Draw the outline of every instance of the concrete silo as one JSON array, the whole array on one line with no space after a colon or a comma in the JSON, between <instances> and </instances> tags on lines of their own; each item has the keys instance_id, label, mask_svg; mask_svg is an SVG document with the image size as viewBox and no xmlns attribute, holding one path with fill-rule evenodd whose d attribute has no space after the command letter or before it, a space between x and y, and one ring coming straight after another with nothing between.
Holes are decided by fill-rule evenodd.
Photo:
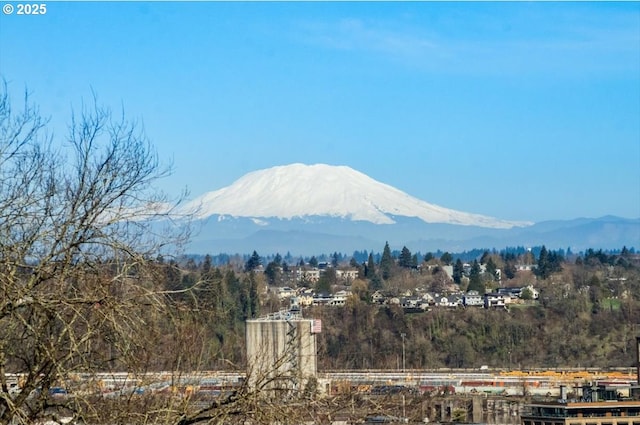
<instances>
[{"instance_id":1,"label":"concrete silo","mask_svg":"<svg viewBox=\"0 0 640 425\"><path fill-rule=\"evenodd\" d=\"M246 340L248 369L247 374L250 385L261 385L266 379L270 381L268 387L273 389L302 390L306 388L310 381L315 382L317 368L316 349L316 334L320 332L320 320L304 319L299 313L288 311L271 314L263 318L246 321Z\"/></svg>"}]
</instances>

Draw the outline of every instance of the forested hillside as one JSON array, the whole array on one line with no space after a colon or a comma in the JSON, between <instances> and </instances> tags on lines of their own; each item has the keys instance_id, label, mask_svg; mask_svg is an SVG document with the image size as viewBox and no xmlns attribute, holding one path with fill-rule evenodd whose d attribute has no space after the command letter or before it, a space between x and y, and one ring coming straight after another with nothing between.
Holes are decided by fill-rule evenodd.
<instances>
[{"instance_id":1,"label":"forested hillside","mask_svg":"<svg viewBox=\"0 0 640 425\"><path fill-rule=\"evenodd\" d=\"M359 368L401 368L402 343L401 333L405 333L406 368L476 368L482 365L505 368L553 367L602 367L633 366L634 324L640 322L637 302L631 300L621 309L602 311L596 314L589 311L588 302L567 299L567 303L581 304L579 314L560 303L547 308L541 305L507 310L489 310L474 308L452 310L438 309L419 314L405 314L399 306L381 308L360 303L339 309L315 309L311 315L324 319L323 333L320 338L320 352L319 367L326 369Z\"/></svg>"},{"instance_id":2,"label":"forested hillside","mask_svg":"<svg viewBox=\"0 0 640 425\"><path fill-rule=\"evenodd\" d=\"M469 255L428 254L419 260L406 249L399 253L392 253L385 248L381 256L370 255L368 264L351 260L348 267L358 268L362 278L341 285L332 273L325 273L316 284L303 281L297 285L325 291L348 289L352 294L344 306L314 306L302 309L305 317L323 319L323 330L318 339L319 369L400 368L404 333L405 368L473 368L483 365L508 368L556 367L616 367L633 365L634 340L640 333L640 274L637 255L625 249L613 254L590 250L581 256L550 251L543 247L525 252L479 253L471 263L491 272L475 276L474 267L456 277L460 257L470 261ZM209 255L201 261L190 260L179 268L177 263L163 264L166 289L196 288L187 295L174 294L176 304L200 311L197 318L202 330L198 337L206 348L203 357L207 369L243 365L244 341L244 320L288 307L289 299L281 300L276 296L279 286L296 284L285 277L295 268L318 266L316 257L288 266L279 255L268 261L255 253L244 262L213 267ZM539 300L526 300L503 309L431 307L429 311L409 313L398 305L372 303L371 295L377 289L393 294L406 293L419 288L445 293L476 288L483 293L501 286L521 286L532 285L540 294ZM517 271L515 264L528 263L534 266L533 271ZM443 271L445 264L453 264L454 279L449 279ZM340 268L338 255L333 255L335 267ZM498 281L495 269L501 270L502 280Z\"/></svg>"}]
</instances>

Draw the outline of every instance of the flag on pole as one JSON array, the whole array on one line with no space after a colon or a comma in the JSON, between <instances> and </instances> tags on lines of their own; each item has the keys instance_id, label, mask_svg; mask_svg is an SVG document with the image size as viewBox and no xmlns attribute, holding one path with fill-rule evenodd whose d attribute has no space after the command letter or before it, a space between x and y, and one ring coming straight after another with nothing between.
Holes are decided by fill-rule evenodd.
<instances>
[{"instance_id":1,"label":"flag on pole","mask_svg":"<svg viewBox=\"0 0 640 425\"><path fill-rule=\"evenodd\" d=\"M315 334L316 333L321 333L322 328L322 324L320 319L314 319L313 318L312 323L311 333Z\"/></svg>"}]
</instances>

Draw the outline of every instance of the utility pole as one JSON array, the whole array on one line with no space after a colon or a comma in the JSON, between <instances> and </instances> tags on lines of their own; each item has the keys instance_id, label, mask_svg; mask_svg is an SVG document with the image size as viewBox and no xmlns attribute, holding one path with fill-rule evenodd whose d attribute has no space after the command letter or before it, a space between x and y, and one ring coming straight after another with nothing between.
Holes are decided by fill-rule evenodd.
<instances>
[{"instance_id":1,"label":"utility pole","mask_svg":"<svg viewBox=\"0 0 640 425\"><path fill-rule=\"evenodd\" d=\"M402 370L404 374L406 370L405 367L405 339L406 333L401 333L402 343Z\"/></svg>"}]
</instances>

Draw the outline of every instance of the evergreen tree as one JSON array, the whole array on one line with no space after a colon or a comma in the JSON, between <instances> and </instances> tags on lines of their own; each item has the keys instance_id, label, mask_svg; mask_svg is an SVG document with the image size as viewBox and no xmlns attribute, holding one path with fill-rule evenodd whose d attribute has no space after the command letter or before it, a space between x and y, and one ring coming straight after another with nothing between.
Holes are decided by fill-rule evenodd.
<instances>
[{"instance_id":1,"label":"evergreen tree","mask_svg":"<svg viewBox=\"0 0 640 425\"><path fill-rule=\"evenodd\" d=\"M500 255L504 262L516 262L517 259L515 253L511 252L503 251Z\"/></svg>"},{"instance_id":2,"label":"evergreen tree","mask_svg":"<svg viewBox=\"0 0 640 425\"><path fill-rule=\"evenodd\" d=\"M480 265L477 260L474 260L472 264L471 269L469 275L469 283L468 290L476 290L479 294L483 295L485 292L485 287L481 277L481 269Z\"/></svg>"},{"instance_id":3,"label":"evergreen tree","mask_svg":"<svg viewBox=\"0 0 640 425\"><path fill-rule=\"evenodd\" d=\"M403 246L398 262L399 266L405 268L410 268L412 263L412 255L409 249L405 246Z\"/></svg>"},{"instance_id":4,"label":"evergreen tree","mask_svg":"<svg viewBox=\"0 0 640 425\"><path fill-rule=\"evenodd\" d=\"M529 287L527 287L522 290L520 297L523 300L532 300L533 298L533 293Z\"/></svg>"},{"instance_id":5,"label":"evergreen tree","mask_svg":"<svg viewBox=\"0 0 640 425\"><path fill-rule=\"evenodd\" d=\"M460 284L463 276L464 270L463 264L460 258L458 258L455 263L453 267L453 272L452 277L453 279L456 284Z\"/></svg>"},{"instance_id":6,"label":"evergreen tree","mask_svg":"<svg viewBox=\"0 0 640 425\"><path fill-rule=\"evenodd\" d=\"M550 274L558 272L562 270L562 264L564 260L564 258L560 252L556 251L550 251L548 256L548 260L549 270Z\"/></svg>"},{"instance_id":7,"label":"evergreen tree","mask_svg":"<svg viewBox=\"0 0 640 425\"><path fill-rule=\"evenodd\" d=\"M210 308L215 307L215 297L213 280L217 270L216 268L212 268L212 259L210 255L206 255L202 265L202 270L200 278L201 282L196 288L196 291L199 302L206 308Z\"/></svg>"},{"instance_id":8,"label":"evergreen tree","mask_svg":"<svg viewBox=\"0 0 640 425\"><path fill-rule=\"evenodd\" d=\"M370 252L367 263L365 267L365 277L369 279L373 278L376 274L375 264L373 256L372 252L371 254Z\"/></svg>"},{"instance_id":9,"label":"evergreen tree","mask_svg":"<svg viewBox=\"0 0 640 425\"><path fill-rule=\"evenodd\" d=\"M252 312L251 311L251 304L249 292L248 287L249 285L245 281L240 289L239 294L238 300L239 310L240 315L237 319L244 321L251 317Z\"/></svg>"},{"instance_id":10,"label":"evergreen tree","mask_svg":"<svg viewBox=\"0 0 640 425\"><path fill-rule=\"evenodd\" d=\"M264 273L267 278L268 283L271 285L276 285L280 283L280 267L275 260L268 264L264 271Z\"/></svg>"},{"instance_id":11,"label":"evergreen tree","mask_svg":"<svg viewBox=\"0 0 640 425\"><path fill-rule=\"evenodd\" d=\"M369 286L370 290L373 291L383 289L383 282L379 275L375 274L374 274L370 281Z\"/></svg>"},{"instance_id":12,"label":"evergreen tree","mask_svg":"<svg viewBox=\"0 0 640 425\"><path fill-rule=\"evenodd\" d=\"M316 257L314 256L313 256L309 259L309 263L308 263L310 267L317 268L318 266L318 261Z\"/></svg>"},{"instance_id":13,"label":"evergreen tree","mask_svg":"<svg viewBox=\"0 0 640 425\"><path fill-rule=\"evenodd\" d=\"M451 254L447 252L444 252L440 258L440 261L445 265L451 265L453 258Z\"/></svg>"},{"instance_id":14,"label":"evergreen tree","mask_svg":"<svg viewBox=\"0 0 640 425\"><path fill-rule=\"evenodd\" d=\"M224 295L221 300L222 311L226 312L229 321L244 320L241 305L241 292L242 286L240 280L232 270L228 270L224 277L224 283L223 288L225 291Z\"/></svg>"},{"instance_id":15,"label":"evergreen tree","mask_svg":"<svg viewBox=\"0 0 640 425\"><path fill-rule=\"evenodd\" d=\"M490 258L490 254L489 251L484 251L482 256L480 260L480 264L487 264L487 262Z\"/></svg>"},{"instance_id":16,"label":"evergreen tree","mask_svg":"<svg viewBox=\"0 0 640 425\"><path fill-rule=\"evenodd\" d=\"M513 262L506 262L504 268L503 273L507 279L512 279L514 278L517 271L516 267Z\"/></svg>"},{"instance_id":17,"label":"evergreen tree","mask_svg":"<svg viewBox=\"0 0 640 425\"><path fill-rule=\"evenodd\" d=\"M203 275L207 275L210 273L212 265L212 260L210 255L208 254L207 254L204 259L202 267L202 271Z\"/></svg>"},{"instance_id":18,"label":"evergreen tree","mask_svg":"<svg viewBox=\"0 0 640 425\"><path fill-rule=\"evenodd\" d=\"M353 254L353 258L360 264L366 262L369 254L368 254L367 250L361 251L357 251L356 249Z\"/></svg>"},{"instance_id":19,"label":"evergreen tree","mask_svg":"<svg viewBox=\"0 0 640 425\"><path fill-rule=\"evenodd\" d=\"M207 276L206 287L206 296L205 308L210 308L217 315L222 314L224 310L224 306L228 301L226 298L228 295L224 278L221 272L218 268L213 268Z\"/></svg>"},{"instance_id":20,"label":"evergreen tree","mask_svg":"<svg viewBox=\"0 0 640 425\"><path fill-rule=\"evenodd\" d=\"M549 253L544 245L543 245L540 252L537 264L536 274L543 279L547 279L550 275L552 270L552 265L549 260Z\"/></svg>"},{"instance_id":21,"label":"evergreen tree","mask_svg":"<svg viewBox=\"0 0 640 425\"><path fill-rule=\"evenodd\" d=\"M334 268L338 266L339 262L339 255L337 252L334 252L333 256L332 254L332 262L331 260L332 265Z\"/></svg>"},{"instance_id":22,"label":"evergreen tree","mask_svg":"<svg viewBox=\"0 0 640 425\"><path fill-rule=\"evenodd\" d=\"M424 260L424 262L428 262L435 258L433 253L429 252L425 255Z\"/></svg>"},{"instance_id":23,"label":"evergreen tree","mask_svg":"<svg viewBox=\"0 0 640 425\"><path fill-rule=\"evenodd\" d=\"M564 259L561 254L555 251L547 251L547 249L544 245L540 251L540 255L538 258L538 267L536 270L536 274L543 279L547 279L553 273L558 272L562 270L562 262Z\"/></svg>"},{"instance_id":24,"label":"evergreen tree","mask_svg":"<svg viewBox=\"0 0 640 425\"><path fill-rule=\"evenodd\" d=\"M316 285L316 291L319 293L325 293L329 294L332 293L332 285L335 285L337 283L336 268L327 268L321 275Z\"/></svg>"},{"instance_id":25,"label":"evergreen tree","mask_svg":"<svg viewBox=\"0 0 640 425\"><path fill-rule=\"evenodd\" d=\"M387 280L391 277L392 269L394 262L390 249L388 242L386 242L384 247L382 256L380 262L380 268L382 275L383 280Z\"/></svg>"},{"instance_id":26,"label":"evergreen tree","mask_svg":"<svg viewBox=\"0 0 640 425\"><path fill-rule=\"evenodd\" d=\"M260 306L258 291L258 285L257 280L255 274L251 273L249 276L249 302L250 312L249 317L254 318L258 316L259 312L259 304Z\"/></svg>"},{"instance_id":27,"label":"evergreen tree","mask_svg":"<svg viewBox=\"0 0 640 425\"><path fill-rule=\"evenodd\" d=\"M585 252L584 262L592 266L603 265L611 263L611 258L605 253L600 248L597 252L590 248Z\"/></svg>"},{"instance_id":28,"label":"evergreen tree","mask_svg":"<svg viewBox=\"0 0 640 425\"><path fill-rule=\"evenodd\" d=\"M495 263L491 257L488 257L486 264L486 267L485 272L488 276L490 280L494 281L498 281L499 280L499 276L496 264Z\"/></svg>"},{"instance_id":29,"label":"evergreen tree","mask_svg":"<svg viewBox=\"0 0 640 425\"><path fill-rule=\"evenodd\" d=\"M254 270L259 267L262 263L261 259L257 252L254 250L251 256L245 265L245 271L249 272Z\"/></svg>"}]
</instances>

